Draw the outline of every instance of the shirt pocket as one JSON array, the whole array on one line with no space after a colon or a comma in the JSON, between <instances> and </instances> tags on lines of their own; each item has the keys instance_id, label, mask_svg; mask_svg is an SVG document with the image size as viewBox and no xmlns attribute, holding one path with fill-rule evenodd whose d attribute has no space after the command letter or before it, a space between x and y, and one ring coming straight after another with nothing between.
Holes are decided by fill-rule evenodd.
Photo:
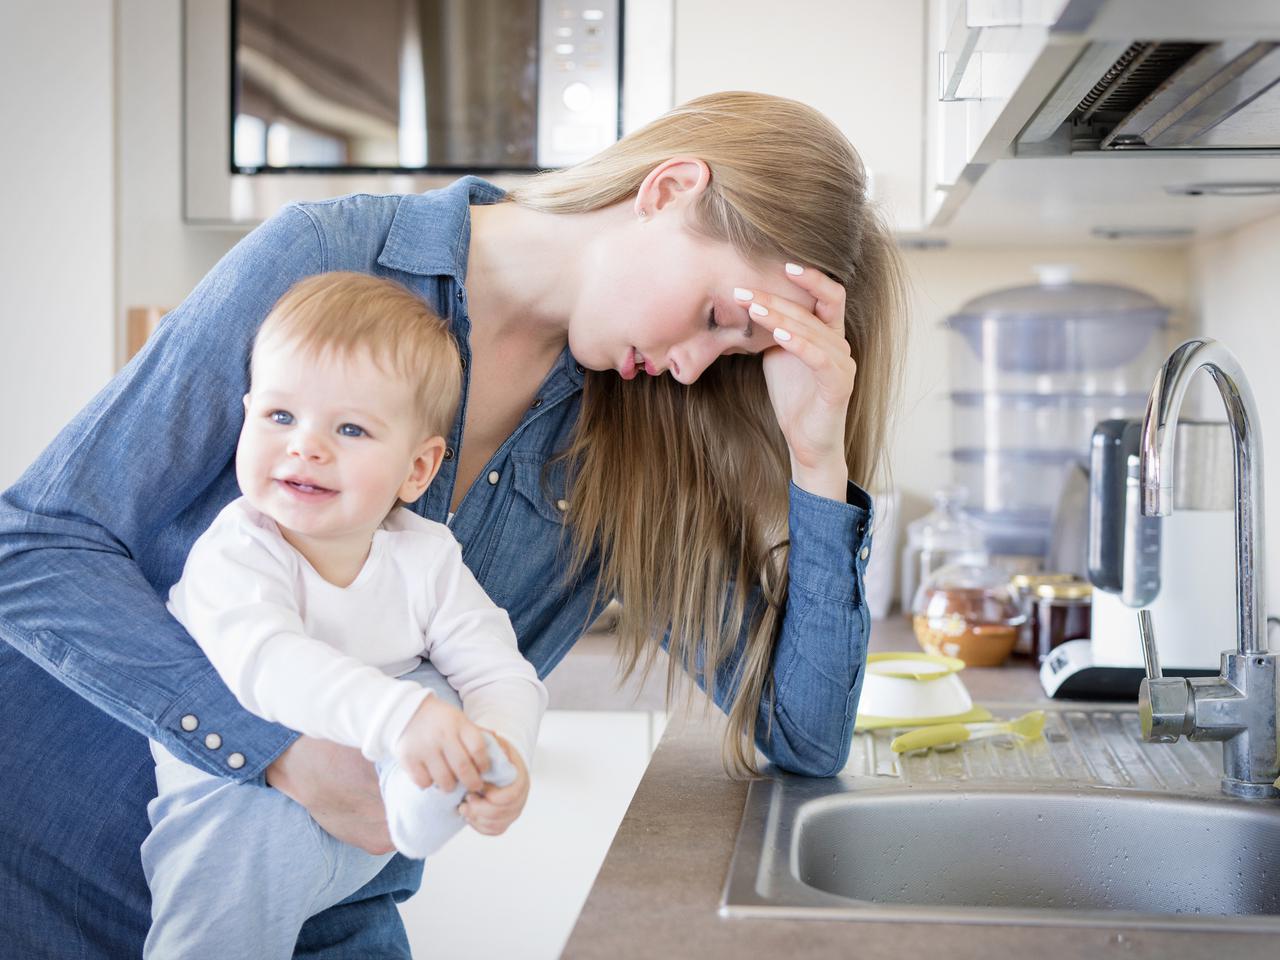
<instances>
[{"instance_id":1,"label":"shirt pocket","mask_svg":"<svg viewBox=\"0 0 1280 960\"><path fill-rule=\"evenodd\" d=\"M513 455L511 501L491 555L493 560L487 568L483 584L493 600L514 614L545 602L554 602L564 589L560 581L567 567L570 545L562 502L566 507L563 464L543 472L544 461L538 458Z\"/></svg>"}]
</instances>

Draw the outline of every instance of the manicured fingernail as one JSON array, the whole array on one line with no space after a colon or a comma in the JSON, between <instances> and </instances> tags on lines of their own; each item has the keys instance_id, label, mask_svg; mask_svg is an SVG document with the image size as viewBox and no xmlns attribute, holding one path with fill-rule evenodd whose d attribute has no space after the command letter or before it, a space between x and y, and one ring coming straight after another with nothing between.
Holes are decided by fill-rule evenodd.
<instances>
[{"instance_id":1,"label":"manicured fingernail","mask_svg":"<svg viewBox=\"0 0 1280 960\"><path fill-rule=\"evenodd\" d=\"M753 299L753 292L747 289L735 287L733 292L735 299L743 301L749 301Z\"/></svg>"},{"instance_id":2,"label":"manicured fingernail","mask_svg":"<svg viewBox=\"0 0 1280 960\"><path fill-rule=\"evenodd\" d=\"M792 335L784 329L780 328L775 328L773 332L775 339L785 342L792 340Z\"/></svg>"},{"instance_id":3,"label":"manicured fingernail","mask_svg":"<svg viewBox=\"0 0 1280 960\"><path fill-rule=\"evenodd\" d=\"M753 316L760 317L768 316L770 311L759 303L752 303L749 308L748 312Z\"/></svg>"},{"instance_id":4,"label":"manicured fingernail","mask_svg":"<svg viewBox=\"0 0 1280 960\"><path fill-rule=\"evenodd\" d=\"M802 266L792 263L785 263L785 270L789 275L798 276L804 272Z\"/></svg>"}]
</instances>

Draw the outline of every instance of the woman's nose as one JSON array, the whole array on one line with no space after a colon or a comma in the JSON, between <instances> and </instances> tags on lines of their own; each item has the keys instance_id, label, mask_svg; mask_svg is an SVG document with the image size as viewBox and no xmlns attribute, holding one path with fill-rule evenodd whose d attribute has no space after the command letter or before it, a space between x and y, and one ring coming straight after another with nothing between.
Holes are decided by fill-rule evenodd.
<instances>
[{"instance_id":1,"label":"woman's nose","mask_svg":"<svg viewBox=\"0 0 1280 960\"><path fill-rule=\"evenodd\" d=\"M678 358L673 356L672 372L677 374L676 379L687 385L695 382L717 357L719 353L717 345L704 341L692 341L685 342Z\"/></svg>"}]
</instances>

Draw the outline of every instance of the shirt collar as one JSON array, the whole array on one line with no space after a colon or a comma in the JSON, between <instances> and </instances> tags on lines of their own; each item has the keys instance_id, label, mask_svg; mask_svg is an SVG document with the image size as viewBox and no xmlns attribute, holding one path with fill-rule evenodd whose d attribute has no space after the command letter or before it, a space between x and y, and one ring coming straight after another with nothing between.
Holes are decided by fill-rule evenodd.
<instances>
[{"instance_id":1,"label":"shirt collar","mask_svg":"<svg viewBox=\"0 0 1280 960\"><path fill-rule=\"evenodd\" d=\"M470 233L470 205L498 202L507 195L502 189L475 176L466 176L441 189L402 197L392 221L386 241L377 262L387 268L420 275L447 275L461 283L465 282Z\"/></svg>"}]
</instances>

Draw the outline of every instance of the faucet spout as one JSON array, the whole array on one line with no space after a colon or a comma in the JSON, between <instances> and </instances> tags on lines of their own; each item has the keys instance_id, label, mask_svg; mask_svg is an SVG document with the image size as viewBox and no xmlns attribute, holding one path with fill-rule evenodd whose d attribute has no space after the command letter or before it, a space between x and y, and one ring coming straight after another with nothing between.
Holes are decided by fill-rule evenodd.
<instances>
[{"instance_id":1,"label":"faucet spout","mask_svg":"<svg viewBox=\"0 0 1280 960\"><path fill-rule=\"evenodd\" d=\"M1193 375L1204 366L1215 381L1225 406L1232 437L1234 466L1237 617L1237 651L1242 655L1267 652L1264 583L1263 533L1264 529L1262 450L1260 424L1253 394L1237 357L1219 341L1199 336L1186 341L1171 354L1157 376L1148 401L1142 428L1139 462L1143 515L1166 516L1173 512L1174 497L1173 480L1176 428L1183 400Z\"/></svg>"}]
</instances>

